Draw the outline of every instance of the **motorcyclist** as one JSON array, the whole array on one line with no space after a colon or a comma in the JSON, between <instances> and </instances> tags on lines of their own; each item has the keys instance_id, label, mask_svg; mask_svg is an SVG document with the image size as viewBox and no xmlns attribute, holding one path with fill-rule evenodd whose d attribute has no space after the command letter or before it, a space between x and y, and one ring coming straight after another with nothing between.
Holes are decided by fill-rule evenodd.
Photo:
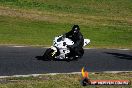
<instances>
[{"instance_id":1,"label":"motorcyclist","mask_svg":"<svg viewBox=\"0 0 132 88\"><path fill-rule=\"evenodd\" d=\"M75 43L72 45L66 47L70 48L71 53L67 55L70 57L81 57L82 56L84 52L83 48L82 48L84 44L84 40L83 36L80 31L80 27L78 25L74 25L72 28L72 30L65 34L65 37L70 39Z\"/></svg>"}]
</instances>

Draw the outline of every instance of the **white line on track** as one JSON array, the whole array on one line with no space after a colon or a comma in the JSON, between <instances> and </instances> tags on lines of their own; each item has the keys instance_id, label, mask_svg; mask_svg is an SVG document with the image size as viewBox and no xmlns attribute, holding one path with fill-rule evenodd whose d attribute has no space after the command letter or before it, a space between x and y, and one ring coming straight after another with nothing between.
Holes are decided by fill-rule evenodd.
<instances>
[{"instance_id":1,"label":"white line on track","mask_svg":"<svg viewBox=\"0 0 132 88\"><path fill-rule=\"evenodd\" d=\"M113 50L111 49L116 50L124 50L125 51L130 50L132 49L127 49L115 48L83 48L85 49L89 49L87 50L92 49L110 49Z\"/></svg>"},{"instance_id":2,"label":"white line on track","mask_svg":"<svg viewBox=\"0 0 132 88\"><path fill-rule=\"evenodd\" d=\"M18 75L6 76L0 76L0 78L4 78L15 77L31 77L29 76L36 77L42 75L52 75L65 74L81 74L81 72L72 72L70 73L53 73L41 74L34 74L22 75Z\"/></svg>"},{"instance_id":3,"label":"white line on track","mask_svg":"<svg viewBox=\"0 0 132 88\"><path fill-rule=\"evenodd\" d=\"M33 74L23 75L19 75L5 76L0 76L0 78L4 78L17 77L35 77L43 75L52 75L65 74L63 75L72 74L80 74L81 76L81 72L73 72L69 73L54 73L40 74ZM93 74L98 73L114 73L112 74L118 73L131 72L132 72L132 71L104 71L100 72L89 72Z\"/></svg>"},{"instance_id":4,"label":"white line on track","mask_svg":"<svg viewBox=\"0 0 132 88\"><path fill-rule=\"evenodd\" d=\"M127 51L132 49L118 49L118 48L115 50L120 50Z\"/></svg>"},{"instance_id":5,"label":"white line on track","mask_svg":"<svg viewBox=\"0 0 132 88\"><path fill-rule=\"evenodd\" d=\"M29 47L27 46L10 46L13 47L19 47L17 48L22 47Z\"/></svg>"}]
</instances>

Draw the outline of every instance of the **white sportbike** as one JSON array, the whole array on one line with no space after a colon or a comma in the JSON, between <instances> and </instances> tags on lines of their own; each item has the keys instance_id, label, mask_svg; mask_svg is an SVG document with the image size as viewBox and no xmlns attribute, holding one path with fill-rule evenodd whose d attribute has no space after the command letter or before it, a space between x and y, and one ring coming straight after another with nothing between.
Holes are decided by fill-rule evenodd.
<instances>
[{"instance_id":1,"label":"white sportbike","mask_svg":"<svg viewBox=\"0 0 132 88\"><path fill-rule=\"evenodd\" d=\"M68 57L67 54L71 53L70 49L66 46L71 45L75 44L74 43L71 39L64 37L66 36L61 35L59 36L54 38L53 43L53 45L45 51L44 56L43 54L43 59L48 60L69 60L70 59L71 61L71 58L73 59L77 59L80 57L78 56L77 55L73 57ZM90 43L90 39L84 39L84 45L82 46L85 46L89 44Z\"/></svg>"}]
</instances>

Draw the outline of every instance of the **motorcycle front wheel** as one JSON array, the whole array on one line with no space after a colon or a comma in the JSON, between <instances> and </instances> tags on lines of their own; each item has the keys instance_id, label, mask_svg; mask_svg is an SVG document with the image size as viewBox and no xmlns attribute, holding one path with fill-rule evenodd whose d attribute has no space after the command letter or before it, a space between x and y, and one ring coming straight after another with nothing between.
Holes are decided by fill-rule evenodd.
<instances>
[{"instance_id":1,"label":"motorcycle front wheel","mask_svg":"<svg viewBox=\"0 0 132 88\"><path fill-rule=\"evenodd\" d=\"M55 58L54 50L50 48L46 50L43 56L45 60L54 60Z\"/></svg>"}]
</instances>

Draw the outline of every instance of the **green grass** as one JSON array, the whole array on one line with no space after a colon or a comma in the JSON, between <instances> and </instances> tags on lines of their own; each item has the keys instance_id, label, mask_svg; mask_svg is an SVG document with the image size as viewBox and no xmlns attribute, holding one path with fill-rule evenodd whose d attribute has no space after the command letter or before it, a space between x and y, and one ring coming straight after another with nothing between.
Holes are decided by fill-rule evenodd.
<instances>
[{"instance_id":1,"label":"green grass","mask_svg":"<svg viewBox=\"0 0 132 88\"><path fill-rule=\"evenodd\" d=\"M29 9L34 9L44 11L42 10L46 11L45 10L53 12L60 12L77 13L93 15L114 16L116 15L117 16L122 16L126 17L127 16L131 16L132 9L131 5L132 7L132 1L130 0L124 0L126 1L122 0L64 0L66 1L58 0L1 0L0 3L2 5L11 6L20 8Z\"/></svg>"},{"instance_id":2,"label":"green grass","mask_svg":"<svg viewBox=\"0 0 132 88\"><path fill-rule=\"evenodd\" d=\"M48 46L52 44L52 41L55 35L56 36L62 34L66 32L71 29L71 24L67 24L53 23L41 21L32 20L24 19L19 18L11 17L0 16L0 37L0 43L3 44L12 44L35 45L39 45ZM128 47L131 48L132 46L132 33L131 29L132 27L128 26L100 26L102 25L96 26L90 26L80 25L82 33L83 34L85 38L87 38L91 39L91 43L90 47L114 47L123 48L121 47L128 48Z\"/></svg>"},{"instance_id":3,"label":"green grass","mask_svg":"<svg viewBox=\"0 0 132 88\"><path fill-rule=\"evenodd\" d=\"M15 78L17 77L4 78L0 79L0 88L84 88L84 87L80 85L80 81L82 80L82 76L79 74L60 74L56 75L43 75L35 77L19 77ZM132 81L132 75L131 77L132 73L130 72L128 73L93 73L95 74L91 73L89 74L89 78L92 80L98 80L96 79L101 80L127 80ZM117 86L113 85L106 86L102 85L98 86L100 85L92 86L86 86L86 88L116 88L114 87L119 88L130 88L132 87L132 83L131 85L115 85Z\"/></svg>"},{"instance_id":4,"label":"green grass","mask_svg":"<svg viewBox=\"0 0 132 88\"><path fill-rule=\"evenodd\" d=\"M47 45L52 43L52 38L53 40L54 36L58 36L58 34L64 33L66 29L67 27L68 29L68 26L64 27L66 26L61 24L56 24L38 21L32 21L24 19L24 20L20 18L21 19L17 18L5 17L1 16L0 18L1 20L0 24L1 28L0 29L0 41L1 39L0 43L3 44L21 44L38 45ZM62 29L63 27L63 31Z\"/></svg>"},{"instance_id":5,"label":"green grass","mask_svg":"<svg viewBox=\"0 0 132 88\"><path fill-rule=\"evenodd\" d=\"M91 41L91 43L89 47L104 48L132 48L132 5L131 0L64 0L66 1L58 0L0 0L0 44L4 44L29 45L35 45L50 46L54 37L63 33L68 32L71 28L73 24L79 24L81 29L81 31L85 38L89 38Z\"/></svg>"}]
</instances>

